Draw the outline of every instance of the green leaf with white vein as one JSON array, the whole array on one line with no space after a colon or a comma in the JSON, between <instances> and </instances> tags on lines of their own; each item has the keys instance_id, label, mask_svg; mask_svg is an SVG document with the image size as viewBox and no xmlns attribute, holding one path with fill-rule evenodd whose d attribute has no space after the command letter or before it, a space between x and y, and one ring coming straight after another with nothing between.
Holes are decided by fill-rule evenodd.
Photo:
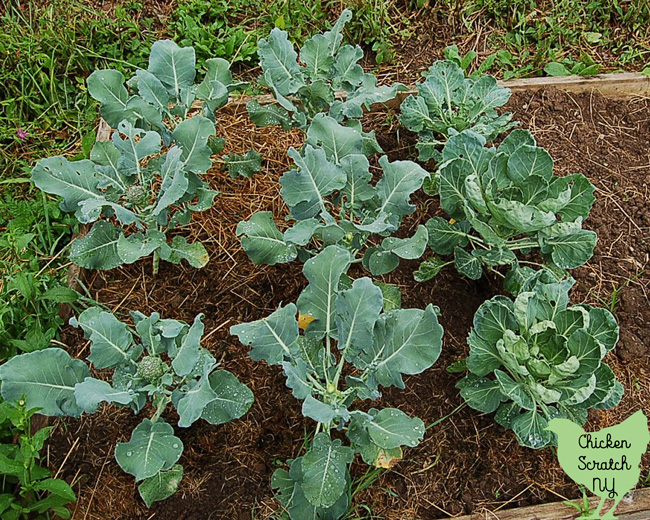
<instances>
[{"instance_id":1,"label":"green leaf with white vein","mask_svg":"<svg viewBox=\"0 0 650 520\"><path fill-rule=\"evenodd\" d=\"M204 246L200 242L188 243L185 237L179 236L175 236L170 244L162 244L160 248L160 258L171 263L178 264L184 259L193 267L200 268L204 267L209 261L209 256Z\"/></svg>"},{"instance_id":2,"label":"green leaf with white vein","mask_svg":"<svg viewBox=\"0 0 650 520\"><path fill-rule=\"evenodd\" d=\"M403 239L388 237L382 241L382 248L387 251L389 251L403 259L413 260L421 257L425 250L428 242L428 236L427 227L420 225L412 237Z\"/></svg>"},{"instance_id":3,"label":"green leaf with white vein","mask_svg":"<svg viewBox=\"0 0 650 520\"><path fill-rule=\"evenodd\" d=\"M297 251L295 245L286 243L281 232L278 229L275 223L271 212L259 212L252 215L248 221L243 221L238 224L236 230L237 236L242 236L241 240L243 248L249 257L255 264L274 265L278 263L286 263L295 259L297 255Z\"/></svg>"},{"instance_id":4,"label":"green leaf with white vein","mask_svg":"<svg viewBox=\"0 0 650 520\"><path fill-rule=\"evenodd\" d=\"M456 247L454 250L454 264L457 270L462 274L473 280L478 280L482 274L482 265L480 260L460 247Z\"/></svg>"},{"instance_id":5,"label":"green leaf with white vein","mask_svg":"<svg viewBox=\"0 0 650 520\"><path fill-rule=\"evenodd\" d=\"M154 502L164 500L174 494L177 490L183 476L183 467L177 463L169 470L159 472L155 475L146 479L139 485L138 490L141 497L149 508Z\"/></svg>"},{"instance_id":6,"label":"green leaf with white vein","mask_svg":"<svg viewBox=\"0 0 650 520\"><path fill-rule=\"evenodd\" d=\"M209 377L209 383L216 397L205 406L200 417L213 425L223 424L235 419L242 417L250 408L254 399L252 391L245 385L240 382L233 374L225 370L215 370Z\"/></svg>"},{"instance_id":7,"label":"green leaf with white vein","mask_svg":"<svg viewBox=\"0 0 650 520\"><path fill-rule=\"evenodd\" d=\"M300 53L300 61L306 65L304 70L305 74L312 80L323 78L327 78L328 74L334 63L332 42L325 36L317 34L305 42Z\"/></svg>"},{"instance_id":8,"label":"green leaf with white vein","mask_svg":"<svg viewBox=\"0 0 650 520\"><path fill-rule=\"evenodd\" d=\"M366 368L376 375L377 381L384 386L394 385L403 388L404 384L402 378L403 374L408 375L419 374L434 364L441 352L443 330L438 320L435 308L430 304L424 310L416 309L402 309L383 314L377 322L375 328L372 348L363 353L360 357Z\"/></svg>"},{"instance_id":9,"label":"green leaf with white vein","mask_svg":"<svg viewBox=\"0 0 650 520\"><path fill-rule=\"evenodd\" d=\"M240 176L250 178L255 173L261 171L263 156L254 150L249 150L245 154L241 155L233 153L225 155L222 158L227 166L229 175L233 178Z\"/></svg>"},{"instance_id":10,"label":"green leaf with white vein","mask_svg":"<svg viewBox=\"0 0 650 520\"><path fill-rule=\"evenodd\" d=\"M352 359L361 352L371 347L373 340L372 336L375 324L378 319L383 307L383 297L382 290L378 287L368 278L361 278L354 281L352 288L339 292L336 298L335 312L339 341L338 345L339 349L346 353L347 359Z\"/></svg>"},{"instance_id":11,"label":"green leaf with white vein","mask_svg":"<svg viewBox=\"0 0 650 520\"><path fill-rule=\"evenodd\" d=\"M447 255L452 253L456 247L464 247L468 244L467 234L458 223L452 224L446 220L440 217L432 217L426 224L426 228L428 232L428 239L431 249L435 252L442 255Z\"/></svg>"},{"instance_id":12,"label":"green leaf with white vein","mask_svg":"<svg viewBox=\"0 0 650 520\"><path fill-rule=\"evenodd\" d=\"M572 221L578 218L586 219L595 200L594 194L595 188L585 176L581 174L576 174L565 177L570 184L571 190L570 201L560 209L558 213L564 221Z\"/></svg>"},{"instance_id":13,"label":"green leaf with white vein","mask_svg":"<svg viewBox=\"0 0 650 520\"><path fill-rule=\"evenodd\" d=\"M346 156L341 162L341 167L346 179L346 183L342 190L347 198L347 205L354 211L361 207L363 202L372 199L375 195L375 189L370 183L372 180L372 175L369 170L369 161L364 155L358 154Z\"/></svg>"},{"instance_id":14,"label":"green leaf with white vein","mask_svg":"<svg viewBox=\"0 0 650 520\"><path fill-rule=\"evenodd\" d=\"M281 194L285 202L291 207L301 203L305 203L316 208L316 214L328 211L324 199L336 190L340 190L346 185L346 177L342 169L328 160L324 151L307 144L301 154L291 146L288 152L289 157L292 158L298 168L292 169L280 178Z\"/></svg>"},{"instance_id":15,"label":"green leaf with white vein","mask_svg":"<svg viewBox=\"0 0 650 520\"><path fill-rule=\"evenodd\" d=\"M302 271L309 282L309 284L297 299L297 306L300 314L312 316L315 320L306 327L306 334L315 338L320 338L326 335L336 337L335 310L335 301L341 277L350 264L351 258L348 251L337 246L329 246L320 253L306 262Z\"/></svg>"},{"instance_id":16,"label":"green leaf with white vein","mask_svg":"<svg viewBox=\"0 0 650 520\"><path fill-rule=\"evenodd\" d=\"M127 102L129 98L129 94L124 84L124 77L119 71L111 70L97 70L90 75L87 80L88 91L91 96L102 104L101 111L102 116L111 127L115 128L121 121L129 116L130 112L127 108Z\"/></svg>"},{"instance_id":17,"label":"green leaf with white vein","mask_svg":"<svg viewBox=\"0 0 650 520\"><path fill-rule=\"evenodd\" d=\"M572 269L583 265L592 257L597 241L596 233L590 230L581 229L579 231L561 236L553 237L546 237L540 236L541 251L546 256L550 256L555 264L559 267L565 269Z\"/></svg>"},{"instance_id":18,"label":"green leaf with white vein","mask_svg":"<svg viewBox=\"0 0 650 520\"><path fill-rule=\"evenodd\" d=\"M266 318L257 321L231 326L230 333L237 336L242 344L253 347L250 353L251 358L256 361L263 359L270 364L280 364L285 357L290 358L291 352L297 349L298 334L297 307L292 303L284 307L280 307Z\"/></svg>"},{"instance_id":19,"label":"green leaf with white vein","mask_svg":"<svg viewBox=\"0 0 650 520\"><path fill-rule=\"evenodd\" d=\"M161 40L156 42L152 46L149 61L148 71L163 83L170 93L178 99L181 95L181 90L192 85L196 76L195 61L195 50L191 47L179 47L176 43L171 40Z\"/></svg>"},{"instance_id":20,"label":"green leaf with white vein","mask_svg":"<svg viewBox=\"0 0 650 520\"><path fill-rule=\"evenodd\" d=\"M102 402L126 405L130 404L135 398L135 393L130 391L115 389L107 382L90 377L86 377L84 381L75 385L74 393L77 404L85 413L95 413Z\"/></svg>"},{"instance_id":21,"label":"green leaf with white vein","mask_svg":"<svg viewBox=\"0 0 650 520\"><path fill-rule=\"evenodd\" d=\"M418 418L411 418L399 409L391 408L381 409L376 415L374 415L373 420L368 422L366 426L371 439L378 447L388 450L403 446L408 446L412 447L417 446L422 439L425 431L424 423Z\"/></svg>"},{"instance_id":22,"label":"green leaf with white vein","mask_svg":"<svg viewBox=\"0 0 650 520\"><path fill-rule=\"evenodd\" d=\"M205 173L212 166L211 155L211 150L208 144L208 139L217 133L213 122L203 116L197 115L178 124L172 135L175 142L182 148L183 152L181 158L188 170L198 174Z\"/></svg>"},{"instance_id":23,"label":"green leaf with white vein","mask_svg":"<svg viewBox=\"0 0 650 520\"><path fill-rule=\"evenodd\" d=\"M363 154L363 138L360 132L352 128L341 125L334 118L321 114L317 114L313 120L307 131L307 143L313 146L321 146L326 154L328 159L339 165L344 157L354 154Z\"/></svg>"},{"instance_id":24,"label":"green leaf with white vein","mask_svg":"<svg viewBox=\"0 0 650 520\"><path fill-rule=\"evenodd\" d=\"M217 394L213 390L206 374L197 381L192 381L184 392L176 404L176 408L179 415L178 427L188 427L201 417L206 406L217 398Z\"/></svg>"},{"instance_id":25,"label":"green leaf with white vein","mask_svg":"<svg viewBox=\"0 0 650 520\"><path fill-rule=\"evenodd\" d=\"M417 270L413 274L415 281L420 282L425 282L434 278L445 266L450 264L439 257L434 257L422 262Z\"/></svg>"},{"instance_id":26,"label":"green leaf with white vein","mask_svg":"<svg viewBox=\"0 0 650 520\"><path fill-rule=\"evenodd\" d=\"M316 399L309 395L307 395L303 402L302 411L303 416L310 418L317 422L324 424L331 422L338 417L337 410L332 406ZM343 409L349 417L345 408Z\"/></svg>"},{"instance_id":27,"label":"green leaf with white vein","mask_svg":"<svg viewBox=\"0 0 650 520\"><path fill-rule=\"evenodd\" d=\"M96 175L99 181L97 187L102 189L112 187L122 192L127 189L128 182L127 177L120 172L117 165L120 156L120 152L111 141L97 141L93 146L90 153L90 160L95 163L95 167Z\"/></svg>"},{"instance_id":28,"label":"green leaf with white vein","mask_svg":"<svg viewBox=\"0 0 650 520\"><path fill-rule=\"evenodd\" d=\"M148 131L135 127L127 121L122 121L118 126L118 131L114 132L112 136L113 143L120 152L121 156L118 160L118 167L123 174L128 175L136 175L140 176L144 170L141 164L143 160L152 155L159 153L161 149L161 136L156 132L152 131ZM124 134L127 139L123 139L120 134Z\"/></svg>"},{"instance_id":29,"label":"green leaf with white vein","mask_svg":"<svg viewBox=\"0 0 650 520\"><path fill-rule=\"evenodd\" d=\"M273 104L268 104L262 105L255 99L250 101L245 105L250 118L256 125L261 127L279 125L285 130L288 130L291 126L291 120L286 110Z\"/></svg>"},{"instance_id":30,"label":"green leaf with white vein","mask_svg":"<svg viewBox=\"0 0 650 520\"><path fill-rule=\"evenodd\" d=\"M126 264L130 264L136 262L141 258L146 257L162 246L165 241L165 236L162 232L154 230L149 230L146 235L139 233L127 236L121 235L118 237L117 248L117 252L122 262Z\"/></svg>"},{"instance_id":31,"label":"green leaf with white vein","mask_svg":"<svg viewBox=\"0 0 650 520\"><path fill-rule=\"evenodd\" d=\"M496 378L504 395L513 400L517 405L526 410L531 410L535 408L535 402L531 396L527 391L525 384L516 382L506 373L498 369L494 371L494 373Z\"/></svg>"},{"instance_id":32,"label":"green leaf with white vein","mask_svg":"<svg viewBox=\"0 0 650 520\"><path fill-rule=\"evenodd\" d=\"M364 267L370 271L373 275L378 276L386 274L397 268L399 264L399 257L392 252L383 250L381 247L372 247L367 249L362 260Z\"/></svg>"},{"instance_id":33,"label":"green leaf with white vein","mask_svg":"<svg viewBox=\"0 0 650 520\"><path fill-rule=\"evenodd\" d=\"M401 216L409 214L415 211L415 206L410 203L410 196L421 187L424 179L429 177L429 173L417 164L411 161L397 161L390 163L385 155L378 160L383 170L383 175L376 186L377 191L380 201L379 213L384 212Z\"/></svg>"},{"instance_id":34,"label":"green leaf with white vein","mask_svg":"<svg viewBox=\"0 0 650 520\"><path fill-rule=\"evenodd\" d=\"M167 112L170 101L170 96L162 82L155 76L149 72L144 70L136 70L136 81L139 95L148 103L153 105L161 111Z\"/></svg>"},{"instance_id":35,"label":"green leaf with white vein","mask_svg":"<svg viewBox=\"0 0 650 520\"><path fill-rule=\"evenodd\" d=\"M599 308L589 308L589 323L586 331L609 352L616 346L619 338L619 327L613 315L607 309Z\"/></svg>"},{"instance_id":36,"label":"green leaf with white vein","mask_svg":"<svg viewBox=\"0 0 650 520\"><path fill-rule=\"evenodd\" d=\"M117 246L119 238L122 234L121 230L109 222L101 220L95 223L90 230L85 236L77 238L72 244L70 252L70 258L75 264L88 269L98 269L102 270L111 269L120 265L123 263L118 253Z\"/></svg>"},{"instance_id":37,"label":"green leaf with white vein","mask_svg":"<svg viewBox=\"0 0 650 520\"><path fill-rule=\"evenodd\" d=\"M179 350L173 357L172 366L177 375L183 377L189 375L195 368L200 359L201 343L201 339L203 335L205 327L202 321L204 316L201 312L195 318L193 323L183 337Z\"/></svg>"},{"instance_id":38,"label":"green leaf with white vein","mask_svg":"<svg viewBox=\"0 0 650 520\"><path fill-rule=\"evenodd\" d=\"M84 411L77 405L74 393L75 385L84 381L85 378L90 377L90 370L82 361L71 358L68 353L59 348L49 348L42 350L20 355L12 358L0 366L1 393L4 401L14 403L24 398L28 408L40 408L39 413L51 416L65 415L77 417Z\"/></svg>"},{"instance_id":39,"label":"green leaf with white vein","mask_svg":"<svg viewBox=\"0 0 650 520\"><path fill-rule=\"evenodd\" d=\"M342 445L340 440L332 441L326 433L321 432L315 437L309 450L302 459L302 470L303 476L301 487L307 499L315 506L328 508L335 504L340 497L345 492L346 482L346 465L352 462L354 454L353 450Z\"/></svg>"},{"instance_id":40,"label":"green leaf with white vein","mask_svg":"<svg viewBox=\"0 0 650 520\"><path fill-rule=\"evenodd\" d=\"M289 41L286 32L275 27L271 32L268 39L261 38L258 43L258 52L260 59L260 64L265 73L265 78L271 81L271 84L283 95L294 93L304 84L303 75L297 63L297 55L292 45Z\"/></svg>"},{"instance_id":41,"label":"green leaf with white vein","mask_svg":"<svg viewBox=\"0 0 650 520\"><path fill-rule=\"evenodd\" d=\"M550 431L546 430L548 423L547 419L536 410L532 410L521 414L515 417L512 421L511 426L521 445L535 449L539 449L544 447L550 443L552 439L552 435Z\"/></svg>"},{"instance_id":42,"label":"green leaf with white vein","mask_svg":"<svg viewBox=\"0 0 650 520\"><path fill-rule=\"evenodd\" d=\"M64 198L60 204L62 211L74 211L78 208L78 204L84 200L91 199L103 200L104 196L98 189L99 180L95 172L95 166L92 161L86 160L71 162L63 157L52 157L41 160L32 170L31 177L35 185L44 192Z\"/></svg>"},{"instance_id":43,"label":"green leaf with white vein","mask_svg":"<svg viewBox=\"0 0 650 520\"><path fill-rule=\"evenodd\" d=\"M549 182L553 175L553 160L545 149L534 146L526 145L522 145L515 150L510 156L508 162L508 176L516 183L522 185L529 181L529 176L538 175Z\"/></svg>"},{"instance_id":44,"label":"green leaf with white vein","mask_svg":"<svg viewBox=\"0 0 650 520\"><path fill-rule=\"evenodd\" d=\"M133 336L125 324L121 322L112 314L102 310L98 307L91 307L82 312L77 318L70 318L70 324L75 327L81 327L85 334L86 338L90 340L90 355L88 359L98 369L113 368L130 363L131 357L130 347L133 343Z\"/></svg>"},{"instance_id":45,"label":"green leaf with white vein","mask_svg":"<svg viewBox=\"0 0 650 520\"><path fill-rule=\"evenodd\" d=\"M162 421L154 422L146 419L133 430L131 438L128 442L118 443L115 449L115 458L122 469L135 477L139 481L154 476L160 471L169 470L179 459L183 451L183 442L175 436L173 428L168 424Z\"/></svg>"},{"instance_id":46,"label":"green leaf with white vein","mask_svg":"<svg viewBox=\"0 0 650 520\"><path fill-rule=\"evenodd\" d=\"M470 407L481 412L486 413L495 412L505 398L498 382L489 378L479 377L471 372L455 385L460 391L461 396Z\"/></svg>"}]
</instances>

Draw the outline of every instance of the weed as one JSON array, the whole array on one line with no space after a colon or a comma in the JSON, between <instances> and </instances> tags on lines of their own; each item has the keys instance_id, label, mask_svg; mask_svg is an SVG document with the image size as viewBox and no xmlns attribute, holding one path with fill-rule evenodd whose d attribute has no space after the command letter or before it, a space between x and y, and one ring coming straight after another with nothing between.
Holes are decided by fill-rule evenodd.
<instances>
[{"instance_id":1,"label":"weed","mask_svg":"<svg viewBox=\"0 0 650 520\"><path fill-rule=\"evenodd\" d=\"M3 436L0 446L2 462L2 477L0 484L0 514L3 519L18 520L32 518L50 518L50 512L61 518L70 518L70 513L66 505L76 500L75 493L67 482L51 476L50 472L38 464L40 453L53 427L46 427L32 433L31 418L39 409L27 409L23 400L16 407L5 402L0 404L0 430ZM18 440L12 443L12 437Z\"/></svg>"}]
</instances>

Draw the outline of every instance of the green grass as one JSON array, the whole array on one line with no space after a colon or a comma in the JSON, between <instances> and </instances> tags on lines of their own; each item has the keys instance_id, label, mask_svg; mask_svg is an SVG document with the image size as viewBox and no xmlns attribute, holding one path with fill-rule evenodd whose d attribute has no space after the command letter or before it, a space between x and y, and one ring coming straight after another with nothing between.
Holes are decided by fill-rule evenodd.
<instances>
[{"instance_id":1,"label":"green grass","mask_svg":"<svg viewBox=\"0 0 650 520\"><path fill-rule=\"evenodd\" d=\"M650 2L642 0L520 0L441 0L468 31L482 30L487 36L488 47L496 53L495 68L501 70L505 77L523 76L581 74L586 75L619 68L632 68L640 70L650 59Z\"/></svg>"},{"instance_id":2,"label":"green grass","mask_svg":"<svg viewBox=\"0 0 650 520\"><path fill-rule=\"evenodd\" d=\"M151 20L146 19L136 23L130 20L137 11L138 5L115 8L114 18L110 18L87 7L79 0L56 0L39 7L33 2L20 3L16 0L10 0L0 20L3 29L0 35L0 53L3 57L0 66L0 142L7 144L17 141L16 128L24 129L36 140L44 135L57 142L80 139L95 123L96 109L87 96L85 79L95 68L109 66L124 69L144 65L149 46L156 39Z\"/></svg>"},{"instance_id":3,"label":"green grass","mask_svg":"<svg viewBox=\"0 0 650 520\"><path fill-rule=\"evenodd\" d=\"M339 15L344 6L340 1L321 2L298 0L274 0L262 3L251 0L180 0L169 20L168 34L180 44L195 46L200 61L215 56L224 58L234 63L257 64L256 45L258 39L267 35L275 27L286 30L291 40L299 44L316 32L325 28ZM381 0L360 0L348 6L354 10L354 17L347 29L350 41L365 44L373 49L378 63L390 61L393 56L393 43L400 25L391 23L392 3Z\"/></svg>"},{"instance_id":4,"label":"green grass","mask_svg":"<svg viewBox=\"0 0 650 520\"><path fill-rule=\"evenodd\" d=\"M58 303L74 304L80 296L65 285L66 250L76 226L76 220L72 215L61 213L57 201L47 200L45 196L34 190L32 198L16 199L13 194L7 193L0 200L0 285L0 299L5 303L0 309L0 362L22 351L32 351L50 346L63 322L58 313Z\"/></svg>"}]
</instances>

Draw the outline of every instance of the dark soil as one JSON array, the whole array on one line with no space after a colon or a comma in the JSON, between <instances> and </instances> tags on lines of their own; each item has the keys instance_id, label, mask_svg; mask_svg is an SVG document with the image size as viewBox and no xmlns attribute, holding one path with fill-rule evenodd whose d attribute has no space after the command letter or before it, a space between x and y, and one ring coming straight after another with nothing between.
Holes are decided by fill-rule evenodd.
<instances>
[{"instance_id":1,"label":"dark soil","mask_svg":"<svg viewBox=\"0 0 650 520\"><path fill-rule=\"evenodd\" d=\"M175 429L187 448L181 460L186 472L178 494L146 511L132 477L123 473L112 458L115 442L127 440L137 420L127 411L107 408L95 416L60 421L50 444L50 465L69 481L78 479L79 498L74 519L268 519L277 506L270 490L270 476L279 463L299 454L305 428L313 427L300 414L300 405L285 387L280 369L249 360L246 349L227 333L231 324L260 318L272 312L280 302L294 301L304 284L299 263L265 268L252 265L241 248L234 232L237 222L258 210L273 210L281 226L284 213L276 179L287 169L286 149L300 144L300 135L272 129L255 129L241 116L226 116L220 123L230 151L241 152L253 146L266 158L266 171L250 180L229 178L223 171L210 171L209 182L224 193L213 208L188 230L206 243L212 261L202 270L163 264L159 276L151 278L149 262L105 273L93 273L88 282L93 296L127 319L129 310L156 311L167 317L191 321L196 313L206 313L206 347L255 392L256 402L243 419L220 427L199 423L189 429ZM650 192L650 101L644 100L624 102L608 100L596 95L573 96L556 91L514 95L509 107L555 158L558 174L584 172L597 187L597 200L587 226L597 231L600 240L593 260L575 271L574 301L610 306L615 291L613 307L622 327L620 346L606 359L626 388L624 400L615 411L591 413L588 428L614 425L640 407L650 414L650 311L648 266L650 249ZM357 499L381 518L430 520L488 508L514 507L578 497L578 489L559 467L552 450L535 451L518 446L513 434L496 425L491 417L465 407L429 431L424 442ZM466 337L477 307L502 289L499 280L485 277L476 283L462 278L452 269L443 271L434 281L419 285L411 278L417 262L406 263L384 280L401 286L404 307L422 307L431 302L440 307L445 334L443 353L434 367L420 375L407 378L405 390L387 389L379 406L396 406L430 424L454 411L463 402L454 386L460 376L444 371L450 363L467 355ZM370 114L367 119L392 159L414 156L413 137L386 125L386 114ZM436 200L418 197L419 215L406 221L411 228L440 211ZM85 342L74 329L65 329L64 340L73 352L87 354ZM352 470L357 477L366 469L360 465ZM175 426L176 420L172 413L165 418ZM650 461L644 458L644 476Z\"/></svg>"}]
</instances>

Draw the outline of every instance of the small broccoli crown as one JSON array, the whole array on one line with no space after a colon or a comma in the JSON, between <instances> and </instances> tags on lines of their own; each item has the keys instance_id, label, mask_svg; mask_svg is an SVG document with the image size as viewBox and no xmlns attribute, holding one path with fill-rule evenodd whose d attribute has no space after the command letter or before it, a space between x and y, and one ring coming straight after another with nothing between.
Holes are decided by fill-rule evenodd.
<instances>
[{"instance_id":1,"label":"small broccoli crown","mask_svg":"<svg viewBox=\"0 0 650 520\"><path fill-rule=\"evenodd\" d=\"M126 198L129 204L136 206L146 206L148 203L148 194L146 189L141 185L136 184L128 187L126 191Z\"/></svg>"},{"instance_id":2,"label":"small broccoli crown","mask_svg":"<svg viewBox=\"0 0 650 520\"><path fill-rule=\"evenodd\" d=\"M168 367L164 361L158 357L152 356L146 356L138 363L137 372L139 377L151 383L159 381L167 371Z\"/></svg>"}]
</instances>

